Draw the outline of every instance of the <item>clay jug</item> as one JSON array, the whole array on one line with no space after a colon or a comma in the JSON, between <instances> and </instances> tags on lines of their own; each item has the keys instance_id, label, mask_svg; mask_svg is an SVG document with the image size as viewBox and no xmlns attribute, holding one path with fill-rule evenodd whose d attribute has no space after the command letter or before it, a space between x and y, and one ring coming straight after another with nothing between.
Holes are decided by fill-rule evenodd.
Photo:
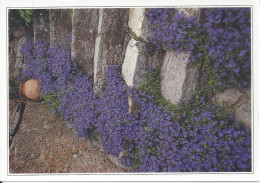
<instances>
[{"instance_id":1,"label":"clay jug","mask_svg":"<svg viewBox=\"0 0 260 183\"><path fill-rule=\"evenodd\" d=\"M21 83L20 90L21 94L28 98L32 100L40 100L40 88L39 90L40 83L38 79L30 79L25 82Z\"/></svg>"}]
</instances>

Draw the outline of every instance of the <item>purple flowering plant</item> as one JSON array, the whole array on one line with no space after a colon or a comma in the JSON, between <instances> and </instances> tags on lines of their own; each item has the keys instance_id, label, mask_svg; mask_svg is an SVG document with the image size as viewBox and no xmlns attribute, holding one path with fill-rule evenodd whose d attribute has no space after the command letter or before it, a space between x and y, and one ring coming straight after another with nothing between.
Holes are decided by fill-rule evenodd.
<instances>
[{"instance_id":1,"label":"purple flowering plant","mask_svg":"<svg viewBox=\"0 0 260 183\"><path fill-rule=\"evenodd\" d=\"M249 76L251 72L251 31L250 8L225 8L203 9L200 11L205 13L203 16L202 12L200 17L193 16L187 17L183 11L179 12L174 9L168 9L156 8L147 12L149 26L151 33L151 42L157 46L157 49L184 51L189 51L190 55L189 62L195 62L201 65L203 71L207 73L211 90L219 90L232 87L246 88L249 84Z\"/></svg>"}]
</instances>

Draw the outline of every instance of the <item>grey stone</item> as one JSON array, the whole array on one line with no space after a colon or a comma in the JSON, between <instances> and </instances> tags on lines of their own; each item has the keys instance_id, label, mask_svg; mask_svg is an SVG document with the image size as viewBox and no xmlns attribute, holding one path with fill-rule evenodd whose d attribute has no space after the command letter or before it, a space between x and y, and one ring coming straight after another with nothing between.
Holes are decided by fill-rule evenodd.
<instances>
[{"instance_id":1,"label":"grey stone","mask_svg":"<svg viewBox=\"0 0 260 183\"><path fill-rule=\"evenodd\" d=\"M142 79L142 74L146 68L151 68L155 70L159 71L161 66L163 56L163 52L155 50L155 46L150 43L149 42L150 33L148 28L147 17L145 14L148 9L142 8L134 8L129 10L129 20L128 25L130 29L130 33L131 37L132 37L127 46L124 61L122 68L122 74L128 86L137 86L141 83Z\"/></svg>"},{"instance_id":2,"label":"grey stone","mask_svg":"<svg viewBox=\"0 0 260 183\"><path fill-rule=\"evenodd\" d=\"M240 90L234 89L227 89L227 90L221 93L216 94L216 95L213 99L213 101L222 106L226 106L230 107L235 104L238 100L238 99L244 94L239 91Z\"/></svg>"},{"instance_id":3,"label":"grey stone","mask_svg":"<svg viewBox=\"0 0 260 183\"><path fill-rule=\"evenodd\" d=\"M144 40L148 42L149 42L149 37L150 39L151 34L149 30L148 23L148 17L145 15L148 10L149 12L149 9L143 8L131 8L129 11L129 20L128 25L131 30L135 35Z\"/></svg>"},{"instance_id":4,"label":"grey stone","mask_svg":"<svg viewBox=\"0 0 260 183\"><path fill-rule=\"evenodd\" d=\"M250 100L248 101L247 102L243 104L235 110L234 116L235 120L251 128L251 102Z\"/></svg>"},{"instance_id":5,"label":"grey stone","mask_svg":"<svg viewBox=\"0 0 260 183\"><path fill-rule=\"evenodd\" d=\"M196 88L197 90L198 84L199 70L196 65L191 65L191 64L187 62L190 54L187 52L182 52L178 53L175 51L169 51L164 55L163 62L160 73L161 77L161 91L163 96L170 101L175 104L179 102L184 101L190 100L195 93Z\"/></svg>"},{"instance_id":6,"label":"grey stone","mask_svg":"<svg viewBox=\"0 0 260 183\"><path fill-rule=\"evenodd\" d=\"M10 27L10 29L15 29L13 30L14 31L10 30L9 34L12 35L9 40L9 72L19 76L21 68L23 68L24 64L23 56L22 53L21 49L23 44L28 40L33 41L33 36L32 38L33 32L33 27L31 26L26 27L21 25L20 26L16 25L9 25Z\"/></svg>"},{"instance_id":7,"label":"grey stone","mask_svg":"<svg viewBox=\"0 0 260 183\"><path fill-rule=\"evenodd\" d=\"M93 76L94 61L95 47L95 40L97 36L97 29L98 25L99 17L98 9L73 9L72 24L72 40L71 51L72 59L74 60L81 66L82 70L90 76Z\"/></svg>"},{"instance_id":8,"label":"grey stone","mask_svg":"<svg viewBox=\"0 0 260 183\"><path fill-rule=\"evenodd\" d=\"M66 9L52 9L50 10L49 11L50 29L50 46L54 46L56 44L65 45L69 45L70 43L69 39L70 39L71 34L72 30L72 17L70 17L69 11L73 11L72 10Z\"/></svg>"},{"instance_id":9,"label":"grey stone","mask_svg":"<svg viewBox=\"0 0 260 183\"><path fill-rule=\"evenodd\" d=\"M51 41L50 40L50 33L49 29L48 24L44 18L43 15L44 17L43 13L41 13L40 14L39 10L35 10L38 11L39 13L35 13L33 16L33 30L34 38L34 42L36 42L40 40L47 42Z\"/></svg>"},{"instance_id":10,"label":"grey stone","mask_svg":"<svg viewBox=\"0 0 260 183\"><path fill-rule=\"evenodd\" d=\"M15 70L19 70L23 68L24 66L24 60L22 50L22 45L26 43L26 39L25 37L21 37L18 42L17 48L16 59L15 66Z\"/></svg>"},{"instance_id":11,"label":"grey stone","mask_svg":"<svg viewBox=\"0 0 260 183\"><path fill-rule=\"evenodd\" d=\"M143 75L146 71L147 68L150 68L154 70L159 72L161 65L163 57L163 52L161 51L156 51L155 46L149 43L145 43L143 42L137 41L132 38L129 42L126 51L123 65L122 66L122 75L128 86L137 88L143 81ZM129 112L130 114L134 107L134 105L131 96L128 98Z\"/></svg>"},{"instance_id":12,"label":"grey stone","mask_svg":"<svg viewBox=\"0 0 260 183\"><path fill-rule=\"evenodd\" d=\"M195 64L187 64L185 71L185 80L183 84L182 90L183 92L180 100L182 101L186 101L191 100L199 86L199 67Z\"/></svg>"},{"instance_id":13,"label":"grey stone","mask_svg":"<svg viewBox=\"0 0 260 183\"><path fill-rule=\"evenodd\" d=\"M99 9L98 37L96 39L95 49L94 64L94 84L97 91L101 89L105 81L105 69L110 65L117 65L121 66L123 63L126 47L129 40L128 34L124 29L127 25L128 19L129 9L115 8L117 9Z\"/></svg>"},{"instance_id":14,"label":"grey stone","mask_svg":"<svg viewBox=\"0 0 260 183\"><path fill-rule=\"evenodd\" d=\"M201 9L199 8L193 7L195 8L177 8L177 9L179 13L184 12L185 15L189 17L191 16L195 16L199 19L201 15Z\"/></svg>"},{"instance_id":15,"label":"grey stone","mask_svg":"<svg viewBox=\"0 0 260 183\"><path fill-rule=\"evenodd\" d=\"M227 90L221 93L217 94L216 95L212 100L221 106L226 106L231 108L234 113L234 117L236 121L245 125L249 127L251 127L251 90L249 89L245 91L239 91L238 89L230 88L232 89L227 89Z\"/></svg>"},{"instance_id":16,"label":"grey stone","mask_svg":"<svg viewBox=\"0 0 260 183\"><path fill-rule=\"evenodd\" d=\"M143 8L134 8L129 10L129 20L128 25L129 29L129 33L131 37L126 49L124 60L122 67L122 75L128 86L133 87L131 86L137 87L141 84L143 80L142 76L147 68L151 68L159 72L161 67L163 56L163 52L155 50L155 46L150 43L149 42L150 33L148 27L147 20L147 16L145 16L147 9ZM128 99L129 113L135 109L135 103L132 99L131 94Z\"/></svg>"}]
</instances>

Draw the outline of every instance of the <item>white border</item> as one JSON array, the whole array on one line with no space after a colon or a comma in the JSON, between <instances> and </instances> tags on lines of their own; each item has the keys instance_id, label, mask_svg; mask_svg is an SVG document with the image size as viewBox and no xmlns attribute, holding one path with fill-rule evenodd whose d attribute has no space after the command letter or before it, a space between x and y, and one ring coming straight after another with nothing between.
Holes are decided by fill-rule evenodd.
<instances>
[{"instance_id":1,"label":"white border","mask_svg":"<svg viewBox=\"0 0 260 183\"><path fill-rule=\"evenodd\" d=\"M259 53L259 4L258 0L216 0L212 1L206 0L153 0L91 0L79 0L81 1L69 0L64 1L58 0L47 0L43 1L37 0L1 0L0 6L0 16L1 20L0 33L0 49L1 53L0 70L1 75L0 100L1 103L0 108L1 113L0 118L0 147L1 151L0 158L0 181L150 181L148 182L157 181L237 181L259 181L259 165L255 162L259 162L259 144L259 132L259 115L258 111L259 103L259 94L258 96L260 86L258 81L260 68L259 65L260 60ZM183 6L192 6L193 7L198 6L202 7L211 6L233 6L238 5L249 6L253 6L253 28L252 35L254 39L252 41L253 46L252 55L253 62L252 69L253 76L252 85L252 92L254 92L254 98L252 103L254 111L253 115L254 123L253 129L254 139L254 173L174 173L152 174L147 173L146 175L137 173L135 174L14 174L8 175L7 162L8 152L7 135L7 101L8 103L7 94L7 67L8 51L6 33L7 14L6 9L8 7L33 8L35 7L40 8L82 8L83 5L88 8L101 7L115 8L124 7L140 7Z\"/></svg>"}]
</instances>

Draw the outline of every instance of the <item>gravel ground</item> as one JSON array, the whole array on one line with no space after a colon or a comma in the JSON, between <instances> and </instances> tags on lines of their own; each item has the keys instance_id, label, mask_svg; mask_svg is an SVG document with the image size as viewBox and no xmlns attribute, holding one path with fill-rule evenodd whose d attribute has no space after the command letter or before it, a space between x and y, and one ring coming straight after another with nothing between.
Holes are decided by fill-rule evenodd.
<instances>
[{"instance_id":1,"label":"gravel ground","mask_svg":"<svg viewBox=\"0 0 260 183\"><path fill-rule=\"evenodd\" d=\"M99 173L108 173L127 172L127 171L117 166L108 159L108 156L93 146L89 140L77 137L72 126L66 122L62 121L60 118L53 115L40 103L27 103L24 113L22 121L10 148L9 159L9 172L12 173Z\"/></svg>"}]
</instances>

